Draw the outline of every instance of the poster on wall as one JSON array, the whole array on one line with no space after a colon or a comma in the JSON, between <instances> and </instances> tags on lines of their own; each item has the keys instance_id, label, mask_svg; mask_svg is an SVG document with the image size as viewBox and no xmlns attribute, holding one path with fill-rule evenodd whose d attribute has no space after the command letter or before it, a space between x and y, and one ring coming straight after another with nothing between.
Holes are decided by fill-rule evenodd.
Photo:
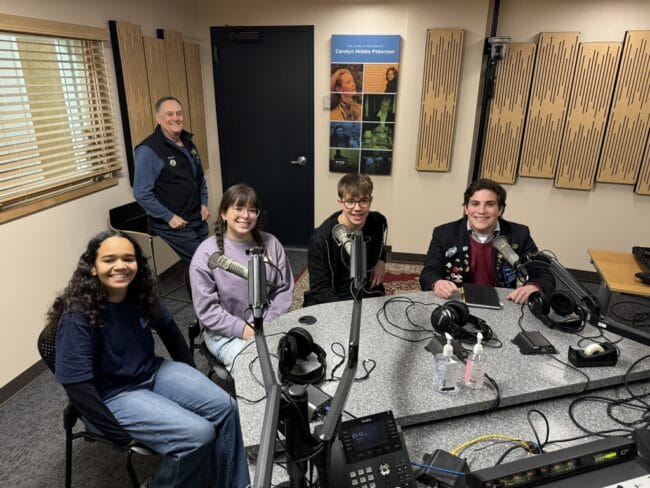
<instances>
[{"instance_id":1,"label":"poster on wall","mask_svg":"<svg viewBox=\"0 0 650 488\"><path fill-rule=\"evenodd\" d=\"M331 172L358 172L376 175L390 175L392 167L393 140L395 132L396 102L399 74L400 35L333 35L331 42L329 153L329 168Z\"/></svg>"}]
</instances>

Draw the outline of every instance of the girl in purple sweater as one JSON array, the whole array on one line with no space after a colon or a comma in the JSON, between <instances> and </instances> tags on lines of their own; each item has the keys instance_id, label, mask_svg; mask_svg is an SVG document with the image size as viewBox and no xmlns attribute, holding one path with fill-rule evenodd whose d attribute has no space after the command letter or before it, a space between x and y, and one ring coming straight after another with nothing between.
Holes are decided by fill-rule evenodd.
<instances>
[{"instance_id":1,"label":"girl in purple sweater","mask_svg":"<svg viewBox=\"0 0 650 488\"><path fill-rule=\"evenodd\" d=\"M249 185L237 184L224 191L215 225L215 234L201 243L194 254L190 266L190 278L194 309L202 327L206 345L213 355L230 370L237 355L254 335L252 310L248 303L248 281L218 267L211 269L207 261L214 263L219 255L223 254L247 268L249 259L246 251L254 246L263 246L265 250L268 307L264 319L265 324L287 312L292 304L294 279L282 245L273 235L261 231L258 225L259 207L257 194Z\"/></svg>"}]
</instances>

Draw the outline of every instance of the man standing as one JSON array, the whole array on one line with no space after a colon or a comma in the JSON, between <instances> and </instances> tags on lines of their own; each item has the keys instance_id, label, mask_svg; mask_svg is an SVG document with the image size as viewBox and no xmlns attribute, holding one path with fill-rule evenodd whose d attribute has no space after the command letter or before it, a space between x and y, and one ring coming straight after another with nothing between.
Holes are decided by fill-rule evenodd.
<instances>
[{"instance_id":1,"label":"man standing","mask_svg":"<svg viewBox=\"0 0 650 488\"><path fill-rule=\"evenodd\" d=\"M421 290L432 290L439 298L448 299L465 283L474 283L515 289L506 298L520 304L526 302L531 293L537 291L552 292L555 286L555 280L549 270L543 265L527 266L528 280L517 287L516 272L493 246L493 240L498 235L505 236L513 249L520 256L538 251L527 226L504 220L502 216L506 206L506 191L500 184L488 179L480 179L470 184L464 194L464 208L465 218L435 227L420 278Z\"/></svg>"},{"instance_id":2,"label":"man standing","mask_svg":"<svg viewBox=\"0 0 650 488\"><path fill-rule=\"evenodd\" d=\"M310 289L305 293L304 306L337 301L352 299L350 288L350 259L345 250L336 243L332 235L332 229L338 224L344 225L349 232L362 231L366 243L367 267L367 281L363 291L363 296L379 296L385 294L384 282L386 261L385 238L387 230L387 220L380 212L370 211L372 199L373 183L367 175L351 173L344 176L338 181L338 192L340 209L325 220L312 236L308 250L308 266Z\"/></svg>"},{"instance_id":3,"label":"man standing","mask_svg":"<svg viewBox=\"0 0 650 488\"><path fill-rule=\"evenodd\" d=\"M183 129L184 115L180 102L175 97L167 96L158 100L155 106L157 126L153 133L137 146L135 152L135 170L133 190L135 198L148 214L152 231L170 245L183 261L189 263L196 248L208 235L208 226L206 221L209 217L207 188L200 158L196 147L192 141L192 134Z\"/></svg>"}]
</instances>

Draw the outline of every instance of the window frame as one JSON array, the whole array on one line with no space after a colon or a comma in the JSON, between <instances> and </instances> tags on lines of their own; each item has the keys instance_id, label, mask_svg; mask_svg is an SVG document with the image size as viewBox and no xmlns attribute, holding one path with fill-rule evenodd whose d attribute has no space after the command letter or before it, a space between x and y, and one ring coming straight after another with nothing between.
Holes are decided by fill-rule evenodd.
<instances>
[{"instance_id":1,"label":"window frame","mask_svg":"<svg viewBox=\"0 0 650 488\"><path fill-rule=\"evenodd\" d=\"M70 180L44 192L35 192L21 201L15 201L0 207L0 224L4 223L77 198L117 185L120 172L123 166L123 157L118 123L113 102L113 81L109 63L111 58L106 51L110 37L108 29L4 14L0 14L0 32L8 34L18 34L44 36L85 41L99 41L104 72L102 76L107 85L105 94L99 97L102 102L108 102L109 110L98 125L102 128L97 134L113 148L110 153L114 158L101 173L106 175L101 179L97 179L99 172L79 181ZM26 144L22 141L15 145ZM74 125L70 124L71 132Z\"/></svg>"}]
</instances>

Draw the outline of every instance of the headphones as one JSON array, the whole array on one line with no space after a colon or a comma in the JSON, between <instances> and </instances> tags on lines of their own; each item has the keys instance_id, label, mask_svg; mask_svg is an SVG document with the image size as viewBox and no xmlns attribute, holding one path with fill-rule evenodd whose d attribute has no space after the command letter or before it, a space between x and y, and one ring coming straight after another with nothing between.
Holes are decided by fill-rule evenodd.
<instances>
[{"instance_id":1,"label":"headphones","mask_svg":"<svg viewBox=\"0 0 650 488\"><path fill-rule=\"evenodd\" d=\"M314 342L310 333L305 329L298 327L294 327L287 332L280 340L278 344L277 351L279 362L279 368L282 384L289 383L304 385L320 383L324 380L327 368L326 359L326 353L323 348ZM306 359L312 352L316 355L319 365L316 369L303 373L293 373L292 371L298 359Z\"/></svg>"},{"instance_id":2,"label":"headphones","mask_svg":"<svg viewBox=\"0 0 650 488\"><path fill-rule=\"evenodd\" d=\"M579 307L573 297L569 294L561 290L555 290L550 296L543 292L533 292L529 297L528 302L528 306L532 313L536 317L549 328L556 328L559 330L567 332L575 332L581 330L584 326L585 313L583 309ZM558 321L551 318L547 315L552 311L559 316L566 317L575 314L579 317Z\"/></svg>"},{"instance_id":3,"label":"headphones","mask_svg":"<svg viewBox=\"0 0 650 488\"><path fill-rule=\"evenodd\" d=\"M493 332L490 327L484 320L470 314L468 307L465 303L455 300L451 300L433 310L431 317L431 322L433 329L441 334L448 333L456 339L468 342L475 342L477 333L481 332L485 342L490 341L493 336Z\"/></svg>"}]
</instances>

